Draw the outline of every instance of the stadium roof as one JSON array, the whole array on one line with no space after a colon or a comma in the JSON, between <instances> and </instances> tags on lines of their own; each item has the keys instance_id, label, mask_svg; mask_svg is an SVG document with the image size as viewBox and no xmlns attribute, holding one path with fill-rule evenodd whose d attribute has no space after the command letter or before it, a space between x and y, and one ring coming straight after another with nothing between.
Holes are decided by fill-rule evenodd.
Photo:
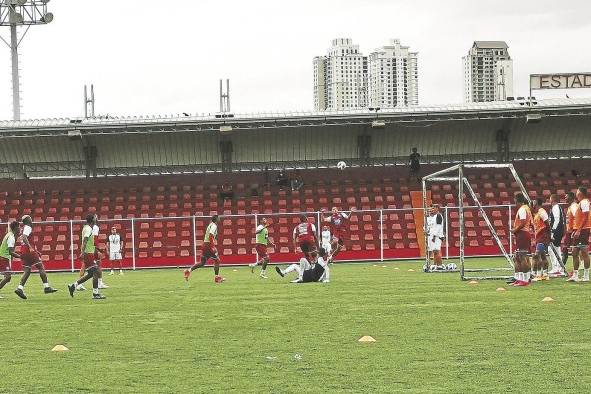
<instances>
[{"instance_id":1,"label":"stadium roof","mask_svg":"<svg viewBox=\"0 0 591 394\"><path fill-rule=\"evenodd\" d=\"M318 112L307 111L237 114L209 114L157 116L130 116L126 117L106 116L91 118L68 118L38 119L18 121L0 121L0 137L52 136L76 134L101 134L136 133L220 131L220 126L231 126L232 130L248 130L266 128L302 127L363 124L368 124L377 118L387 123L412 123L480 119L524 118L528 114L535 113L544 116L591 116L591 98L564 99L533 100L531 104L525 100L463 104L439 105L381 109L377 113L368 109Z\"/></svg>"}]
</instances>

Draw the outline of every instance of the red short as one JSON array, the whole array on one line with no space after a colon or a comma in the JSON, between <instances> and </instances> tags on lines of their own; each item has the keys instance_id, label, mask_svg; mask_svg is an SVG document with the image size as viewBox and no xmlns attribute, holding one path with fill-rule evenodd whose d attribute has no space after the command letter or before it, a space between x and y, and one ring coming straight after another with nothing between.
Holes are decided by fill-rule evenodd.
<instances>
[{"instance_id":1,"label":"red short","mask_svg":"<svg viewBox=\"0 0 591 394\"><path fill-rule=\"evenodd\" d=\"M312 252L312 251L316 250L316 246L314 240L312 239L302 239L300 240L299 241L299 246L302 252L305 254Z\"/></svg>"},{"instance_id":2,"label":"red short","mask_svg":"<svg viewBox=\"0 0 591 394\"><path fill-rule=\"evenodd\" d=\"M570 232L566 232L563 238L563 251L566 250L572 246L572 231Z\"/></svg>"},{"instance_id":3,"label":"red short","mask_svg":"<svg viewBox=\"0 0 591 394\"><path fill-rule=\"evenodd\" d=\"M9 259L3 258L5 257L0 257L0 272L8 272L11 270L10 263Z\"/></svg>"},{"instance_id":4,"label":"red short","mask_svg":"<svg viewBox=\"0 0 591 394\"><path fill-rule=\"evenodd\" d=\"M256 247L256 251L259 257L259 259L268 257L267 246L267 245L260 244L256 244L255 249Z\"/></svg>"},{"instance_id":5,"label":"red short","mask_svg":"<svg viewBox=\"0 0 591 394\"><path fill-rule=\"evenodd\" d=\"M209 242L203 244L202 249L202 256L206 258L206 259L215 258L219 258L218 255L217 250L213 247L211 246Z\"/></svg>"},{"instance_id":6,"label":"red short","mask_svg":"<svg viewBox=\"0 0 591 394\"><path fill-rule=\"evenodd\" d=\"M515 250L516 252L520 252L531 253L531 234L527 231L519 231L515 236Z\"/></svg>"},{"instance_id":7,"label":"red short","mask_svg":"<svg viewBox=\"0 0 591 394\"><path fill-rule=\"evenodd\" d=\"M537 234L535 238L535 243L538 244L543 244L547 246L548 245L551 243L551 239L550 234L549 232L544 232L540 234Z\"/></svg>"},{"instance_id":8,"label":"red short","mask_svg":"<svg viewBox=\"0 0 591 394\"><path fill-rule=\"evenodd\" d=\"M83 255L82 262L85 268L86 269L90 268L96 265L95 258L95 253L84 253Z\"/></svg>"},{"instance_id":9,"label":"red short","mask_svg":"<svg viewBox=\"0 0 591 394\"><path fill-rule=\"evenodd\" d=\"M27 252L22 254L21 253L21 257L22 265L26 267L31 267L33 266L41 263L40 259L38 254L34 252Z\"/></svg>"},{"instance_id":10,"label":"red short","mask_svg":"<svg viewBox=\"0 0 591 394\"><path fill-rule=\"evenodd\" d=\"M581 229L579 232L579 236L575 239L573 239L572 245L576 247L588 247L589 243L590 229Z\"/></svg>"}]
</instances>

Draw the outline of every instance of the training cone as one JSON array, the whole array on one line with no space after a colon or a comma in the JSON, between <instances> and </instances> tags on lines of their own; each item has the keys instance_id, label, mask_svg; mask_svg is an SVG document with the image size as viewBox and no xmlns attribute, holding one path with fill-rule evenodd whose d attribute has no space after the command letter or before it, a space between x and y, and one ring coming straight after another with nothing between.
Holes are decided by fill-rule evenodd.
<instances>
[{"instance_id":1,"label":"training cone","mask_svg":"<svg viewBox=\"0 0 591 394\"><path fill-rule=\"evenodd\" d=\"M233 269L233 272L238 272L238 270L237 269Z\"/></svg>"},{"instance_id":2,"label":"training cone","mask_svg":"<svg viewBox=\"0 0 591 394\"><path fill-rule=\"evenodd\" d=\"M388 266L384 265L383 264L382 268L386 268Z\"/></svg>"},{"instance_id":3,"label":"training cone","mask_svg":"<svg viewBox=\"0 0 591 394\"><path fill-rule=\"evenodd\" d=\"M554 302L555 300L553 298L549 297L545 297L542 301L542 302L546 302L546 303L550 302Z\"/></svg>"},{"instance_id":4,"label":"training cone","mask_svg":"<svg viewBox=\"0 0 591 394\"><path fill-rule=\"evenodd\" d=\"M57 345L52 348L53 353L54 352L64 352L69 350L68 348L63 345Z\"/></svg>"},{"instance_id":5,"label":"training cone","mask_svg":"<svg viewBox=\"0 0 591 394\"><path fill-rule=\"evenodd\" d=\"M480 282L473 280L471 281L469 281L468 284L471 285L476 285Z\"/></svg>"},{"instance_id":6,"label":"training cone","mask_svg":"<svg viewBox=\"0 0 591 394\"><path fill-rule=\"evenodd\" d=\"M506 292L506 289L502 287L500 287L495 290L498 292Z\"/></svg>"},{"instance_id":7,"label":"training cone","mask_svg":"<svg viewBox=\"0 0 591 394\"><path fill-rule=\"evenodd\" d=\"M369 336L363 336L357 341L360 342L367 343L372 342L376 342L376 341L373 337Z\"/></svg>"},{"instance_id":8,"label":"training cone","mask_svg":"<svg viewBox=\"0 0 591 394\"><path fill-rule=\"evenodd\" d=\"M399 267L395 267L394 270L399 270Z\"/></svg>"},{"instance_id":9,"label":"training cone","mask_svg":"<svg viewBox=\"0 0 591 394\"><path fill-rule=\"evenodd\" d=\"M412 269L408 269L408 272L413 272L416 270Z\"/></svg>"}]
</instances>

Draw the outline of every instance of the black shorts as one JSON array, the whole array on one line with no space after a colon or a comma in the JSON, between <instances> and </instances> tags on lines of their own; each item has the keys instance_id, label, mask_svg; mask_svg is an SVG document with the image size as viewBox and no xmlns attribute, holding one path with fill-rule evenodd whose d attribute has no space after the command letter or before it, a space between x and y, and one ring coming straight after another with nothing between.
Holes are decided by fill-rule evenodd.
<instances>
[{"instance_id":1,"label":"black shorts","mask_svg":"<svg viewBox=\"0 0 591 394\"><path fill-rule=\"evenodd\" d=\"M564 234L561 228L557 230L552 230L553 239L552 242L556 247L560 247Z\"/></svg>"},{"instance_id":2,"label":"black shorts","mask_svg":"<svg viewBox=\"0 0 591 394\"><path fill-rule=\"evenodd\" d=\"M302 277L302 281L303 283L312 282L318 282L324 273L325 271L324 267L323 267L319 264L315 264L312 268L304 271Z\"/></svg>"}]
</instances>

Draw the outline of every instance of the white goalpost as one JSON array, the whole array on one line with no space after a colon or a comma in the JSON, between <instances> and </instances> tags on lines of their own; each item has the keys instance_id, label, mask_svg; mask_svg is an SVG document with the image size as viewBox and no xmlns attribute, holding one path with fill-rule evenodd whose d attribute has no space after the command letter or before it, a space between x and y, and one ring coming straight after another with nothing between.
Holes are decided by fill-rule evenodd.
<instances>
[{"instance_id":1,"label":"white goalpost","mask_svg":"<svg viewBox=\"0 0 591 394\"><path fill-rule=\"evenodd\" d=\"M513 165L509 163L497 164L458 164L423 177L422 182L422 196L424 220L426 226L428 216L427 195L428 188L431 183L456 183L457 189L459 232L459 270L461 280L508 279L512 276L514 268L513 256L507 251L489 217L465 175L465 169L508 169L526 199L531 203L529 196ZM468 268L465 264L465 243L464 196L465 192L475 205L489 230L492 238L499 249L507 264L501 267L484 267ZM443 272L441 271L431 271L429 253L427 249L428 236L425 225L424 237L425 241L425 272ZM549 252L554 254L562 265L559 253L551 242ZM509 231L509 244L512 240L512 236Z\"/></svg>"}]
</instances>

